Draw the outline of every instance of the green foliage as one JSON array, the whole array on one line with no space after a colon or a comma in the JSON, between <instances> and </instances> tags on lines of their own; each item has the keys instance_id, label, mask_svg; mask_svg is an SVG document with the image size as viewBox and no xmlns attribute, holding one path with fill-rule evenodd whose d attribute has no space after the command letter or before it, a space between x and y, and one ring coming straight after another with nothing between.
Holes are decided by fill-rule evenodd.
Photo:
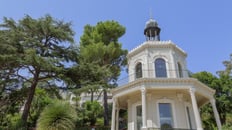
<instances>
[{"instance_id":1,"label":"green foliage","mask_svg":"<svg viewBox=\"0 0 232 130\"><path fill-rule=\"evenodd\" d=\"M13 115L8 115L7 118L8 124L7 129L14 130L26 130L26 127L24 125L22 120L21 119L21 114L18 113Z\"/></svg>"},{"instance_id":2,"label":"green foliage","mask_svg":"<svg viewBox=\"0 0 232 130\"><path fill-rule=\"evenodd\" d=\"M23 18L17 22L12 19L4 18L3 22L0 26L0 45L1 49L0 56L0 66L1 70L0 72L1 80L0 82L1 92L5 92L9 85L10 85L8 81L11 81L15 84L19 86L19 89L23 85L30 88L28 92L28 96L27 98L22 116L22 119L26 122L34 94L37 86L39 82L45 83L47 87L54 86L51 81L57 80L61 80L61 78L64 78L65 64L70 61L76 59L74 56L76 54L75 50L72 50L71 45L74 41L73 39L74 33L71 28L71 23L67 23L58 20L54 20L51 16L47 15L43 17L38 19L34 19L27 15Z\"/></svg>"},{"instance_id":3,"label":"green foliage","mask_svg":"<svg viewBox=\"0 0 232 130\"><path fill-rule=\"evenodd\" d=\"M125 32L125 28L115 21L107 21L103 22L99 22L96 26L86 25L84 29L84 33L81 37L80 46L80 62L91 63L95 64L101 67L102 67L101 72L110 74L108 75L102 75L100 78L103 83L101 86L103 89L104 103L104 125L109 125L108 109L107 98L107 91L108 89L117 85L116 82L121 70L126 64L126 60L127 50L122 49L122 44L118 42L118 40Z\"/></svg>"},{"instance_id":4,"label":"green foliage","mask_svg":"<svg viewBox=\"0 0 232 130\"><path fill-rule=\"evenodd\" d=\"M202 107L200 112L202 121L203 123L203 128L205 129L214 130L212 129L217 128L214 116L211 114L213 113L212 106L209 104L206 105Z\"/></svg>"},{"instance_id":5,"label":"green foliage","mask_svg":"<svg viewBox=\"0 0 232 130\"><path fill-rule=\"evenodd\" d=\"M106 45L102 42L101 42L97 44L92 44L85 46L81 46L80 50L80 54L81 60L82 61L86 63L93 63L100 66L105 70L105 68L109 69L111 73L111 76L107 76L112 78L107 79L110 80L114 79L119 76L121 67L125 65L126 61L126 57L127 52L126 50L122 50L122 48L121 44L110 43L107 45Z\"/></svg>"},{"instance_id":6,"label":"green foliage","mask_svg":"<svg viewBox=\"0 0 232 130\"><path fill-rule=\"evenodd\" d=\"M222 125L222 130L232 130L232 126L230 125L224 125L223 127Z\"/></svg>"},{"instance_id":7,"label":"green foliage","mask_svg":"<svg viewBox=\"0 0 232 130\"><path fill-rule=\"evenodd\" d=\"M77 94L79 94L82 92L86 92L92 95L91 101L93 101L93 93L98 92L98 90L104 88L108 89L110 83L115 84L118 76L120 75L120 71L121 67L126 65L126 58L127 50L122 50L122 44L118 43L118 39L125 33L125 28L118 23L114 21L107 21L105 22L100 22L95 26L86 25L84 29L84 33L81 37L79 60L78 58L79 63L73 67L67 72L67 76L70 77L72 82L75 83L78 90L73 91Z\"/></svg>"},{"instance_id":8,"label":"green foliage","mask_svg":"<svg viewBox=\"0 0 232 130\"><path fill-rule=\"evenodd\" d=\"M69 103L60 101L55 101L46 107L41 114L38 120L37 129L40 130L73 130L75 127L75 123L74 123L76 119L76 115L77 115L75 110Z\"/></svg>"},{"instance_id":9,"label":"green foliage","mask_svg":"<svg viewBox=\"0 0 232 130\"><path fill-rule=\"evenodd\" d=\"M231 118L232 108L232 74L232 55L231 53L230 58L228 61L224 61L223 63L225 67L225 70L221 71L218 71L218 73L220 81L219 82L220 86L221 87L216 90L217 92L216 98L218 101L217 105L220 116L220 117L222 124L229 126L232 126Z\"/></svg>"},{"instance_id":10,"label":"green foliage","mask_svg":"<svg viewBox=\"0 0 232 130\"><path fill-rule=\"evenodd\" d=\"M45 107L49 104L56 99L52 99L46 90L41 88L36 88L35 95L32 103L31 108L29 113L28 126L35 127L36 123L36 122L38 119L40 114L44 108Z\"/></svg>"},{"instance_id":11,"label":"green foliage","mask_svg":"<svg viewBox=\"0 0 232 130\"><path fill-rule=\"evenodd\" d=\"M106 77L110 75L111 74L107 67L108 66L99 66L98 64L90 62L81 62L76 66L75 66L68 70L66 74L75 84L79 86L84 85L95 85L97 84L98 86L105 83L104 77Z\"/></svg>"},{"instance_id":12,"label":"green foliage","mask_svg":"<svg viewBox=\"0 0 232 130\"><path fill-rule=\"evenodd\" d=\"M218 72L219 77L217 77L208 72L201 72L193 74L192 77L196 78L208 86L216 90L215 96L217 109L219 113L220 118L222 125L226 126L226 128L228 128L232 126L232 118L231 120L232 106L232 81L231 73L232 67L232 59L229 60L231 61L224 61L223 63L225 66L225 70L221 71ZM216 125L214 117L212 115L213 111L211 107L211 105L206 105L201 108L201 116L203 120L203 125L205 129L212 129L216 128Z\"/></svg>"},{"instance_id":13,"label":"green foliage","mask_svg":"<svg viewBox=\"0 0 232 130\"><path fill-rule=\"evenodd\" d=\"M94 44L102 42L106 45L110 44L111 42L116 43L117 43L119 38L124 35L125 31L125 28L118 23L119 22L113 21L107 21L103 22L98 22L96 26L86 25L84 29L84 32L81 38L81 46L86 46L90 44Z\"/></svg>"},{"instance_id":14,"label":"green foliage","mask_svg":"<svg viewBox=\"0 0 232 130\"><path fill-rule=\"evenodd\" d=\"M63 80L68 81L65 83L75 83L76 87L80 87L79 92L88 92L92 93L99 91L99 88L107 90L109 86L114 86L119 75L121 67L126 66L126 58L127 50L123 50L121 44L117 41L125 32L125 28L117 22L113 21L100 22L95 26L87 25L81 38L80 49L80 57L78 57L79 50L72 45L74 33L71 28L71 23L66 23L63 21L56 20L48 15L38 19L34 19L27 15L25 17L18 21L8 18L4 18L3 23L0 24L0 109L0 121L1 126L5 126L4 121L8 115L13 118L14 114L19 112L19 109L24 105L24 108L22 116L23 121L29 123L29 126L34 126L39 115L45 106L51 102L49 93L53 93L58 94L55 88L58 85L54 82ZM77 65L70 69L65 64L74 61ZM44 89L35 89L39 86ZM25 106L24 101L26 101Z\"/></svg>"},{"instance_id":15,"label":"green foliage","mask_svg":"<svg viewBox=\"0 0 232 130\"><path fill-rule=\"evenodd\" d=\"M81 36L80 51L80 61L89 63L93 63L99 65L100 67L104 67L103 70L106 67L112 72L110 76L106 76L109 78L105 82L111 81L119 76L120 72L120 68L126 65L126 58L127 50L122 49L122 45L118 41L118 40L125 32L125 28L118 23L119 22L111 21L106 21L104 22L100 22L95 26L86 25L84 30L84 34Z\"/></svg>"},{"instance_id":16,"label":"green foliage","mask_svg":"<svg viewBox=\"0 0 232 130\"><path fill-rule=\"evenodd\" d=\"M78 125L82 126L87 125L94 126L97 122L101 120L99 117L101 117L103 110L102 106L96 101L90 102L92 101L86 101L78 111L79 124ZM81 121L83 122L80 122Z\"/></svg>"},{"instance_id":17,"label":"green foliage","mask_svg":"<svg viewBox=\"0 0 232 130\"><path fill-rule=\"evenodd\" d=\"M1 97L0 100L0 128L7 128L11 125L11 121L9 121L11 117L15 117L16 113L20 113L19 112L24 103L25 97L26 99L26 94L28 91L28 89L24 87L22 88L17 90L13 90L9 93L3 93L0 97ZM18 114L17 115L18 117Z\"/></svg>"}]
</instances>

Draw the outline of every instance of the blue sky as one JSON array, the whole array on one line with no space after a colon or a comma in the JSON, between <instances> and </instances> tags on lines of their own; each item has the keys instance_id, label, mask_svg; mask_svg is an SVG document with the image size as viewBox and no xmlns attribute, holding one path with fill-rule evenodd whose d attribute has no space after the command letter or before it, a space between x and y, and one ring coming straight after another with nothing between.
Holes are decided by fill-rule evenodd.
<instances>
[{"instance_id":1,"label":"blue sky","mask_svg":"<svg viewBox=\"0 0 232 130\"><path fill-rule=\"evenodd\" d=\"M129 0L52 0L2 0L0 4L0 23L3 17L9 17L18 20L24 17L25 15L29 15L34 18L38 18L48 14L57 19L66 21L67 22L71 21L73 25L73 28L76 33L75 38L77 44L83 31L83 27L87 24L95 25L98 21L113 20L117 21L122 25L126 27L126 34L119 40L123 44L123 48L130 50L145 41L143 33L145 22L149 19L151 10L153 18L158 22L161 29L161 40L170 40L172 41L188 53L187 64L188 69L193 72L206 71L210 72L214 74L218 70L225 69L221 62L229 59L229 56L232 52L232 0L226 0L216 1L212 0Z\"/></svg>"}]
</instances>

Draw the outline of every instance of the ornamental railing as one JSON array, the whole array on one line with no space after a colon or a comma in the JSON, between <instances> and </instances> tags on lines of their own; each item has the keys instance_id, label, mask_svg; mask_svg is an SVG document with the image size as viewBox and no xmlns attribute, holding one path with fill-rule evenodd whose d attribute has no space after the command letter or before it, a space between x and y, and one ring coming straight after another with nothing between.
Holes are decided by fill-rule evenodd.
<instances>
[{"instance_id":1,"label":"ornamental railing","mask_svg":"<svg viewBox=\"0 0 232 130\"><path fill-rule=\"evenodd\" d=\"M121 78L119 78L117 82L118 86L122 86L127 84L128 82L129 84L130 79L134 79L132 80L134 81L141 78L149 78L147 77L152 78L185 78L189 76L190 74L191 76L191 72L188 70L182 70L182 75L180 76L178 72L178 70L167 70L165 71L170 74L167 74L167 77L155 77L155 73L154 70L142 70L142 75L141 75L141 71L140 73L134 73L129 75L125 72L122 73ZM178 76L173 76L174 73L171 72L176 72L175 74ZM135 77L139 75L140 75L142 76L139 76L141 77ZM172 76L169 75L172 73Z\"/></svg>"}]
</instances>

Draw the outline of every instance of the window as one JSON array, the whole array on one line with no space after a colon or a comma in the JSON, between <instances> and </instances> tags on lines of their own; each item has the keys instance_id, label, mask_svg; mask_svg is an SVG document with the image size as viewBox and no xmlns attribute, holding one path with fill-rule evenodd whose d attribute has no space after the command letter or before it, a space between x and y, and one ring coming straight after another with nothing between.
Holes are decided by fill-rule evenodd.
<instances>
[{"instance_id":1,"label":"window","mask_svg":"<svg viewBox=\"0 0 232 130\"><path fill-rule=\"evenodd\" d=\"M186 108L187 116L189 124L190 129L192 129L192 126L190 113L189 107L187 106Z\"/></svg>"},{"instance_id":2,"label":"window","mask_svg":"<svg viewBox=\"0 0 232 130\"><path fill-rule=\"evenodd\" d=\"M182 78L183 77L183 73L182 68L180 63L177 63L178 67L178 69L179 77Z\"/></svg>"},{"instance_id":3,"label":"window","mask_svg":"<svg viewBox=\"0 0 232 130\"><path fill-rule=\"evenodd\" d=\"M155 71L156 77L167 77L166 67L166 63L164 59L160 58L159 58L155 60Z\"/></svg>"},{"instance_id":4,"label":"window","mask_svg":"<svg viewBox=\"0 0 232 130\"><path fill-rule=\"evenodd\" d=\"M161 129L169 128L173 128L173 117L171 103L159 103L159 113L160 125Z\"/></svg>"},{"instance_id":5,"label":"window","mask_svg":"<svg viewBox=\"0 0 232 130\"><path fill-rule=\"evenodd\" d=\"M140 105L138 106L136 106L136 120L137 124L136 127L137 125L137 130L140 130L142 126L142 106Z\"/></svg>"},{"instance_id":6,"label":"window","mask_svg":"<svg viewBox=\"0 0 232 130\"><path fill-rule=\"evenodd\" d=\"M138 63L135 68L135 74L136 78L141 78L142 76L142 64L140 63Z\"/></svg>"}]
</instances>

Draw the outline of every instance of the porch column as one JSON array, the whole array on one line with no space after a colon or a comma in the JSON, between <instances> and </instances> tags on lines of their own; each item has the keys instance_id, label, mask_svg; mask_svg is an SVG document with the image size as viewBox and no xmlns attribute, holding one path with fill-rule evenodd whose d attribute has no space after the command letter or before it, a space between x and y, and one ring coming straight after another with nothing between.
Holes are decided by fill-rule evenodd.
<instances>
[{"instance_id":1,"label":"porch column","mask_svg":"<svg viewBox=\"0 0 232 130\"><path fill-rule=\"evenodd\" d=\"M117 130L115 128L115 124L116 110L116 104L117 98L113 97L113 101L112 108L113 106L112 111L112 117L111 126L111 130Z\"/></svg>"},{"instance_id":2,"label":"porch column","mask_svg":"<svg viewBox=\"0 0 232 130\"><path fill-rule=\"evenodd\" d=\"M190 88L189 90L191 98L193 109L194 114L197 127L197 130L203 130L201 122L200 113L199 115L198 107L195 95L195 88Z\"/></svg>"},{"instance_id":3,"label":"porch column","mask_svg":"<svg viewBox=\"0 0 232 130\"><path fill-rule=\"evenodd\" d=\"M116 111L116 130L118 130L119 126L119 110L120 110L117 106Z\"/></svg>"},{"instance_id":4,"label":"porch column","mask_svg":"<svg viewBox=\"0 0 232 130\"><path fill-rule=\"evenodd\" d=\"M143 86L141 89L142 106L142 129L146 129L147 128L146 117L146 90Z\"/></svg>"},{"instance_id":5,"label":"porch column","mask_svg":"<svg viewBox=\"0 0 232 130\"><path fill-rule=\"evenodd\" d=\"M127 102L128 107L127 110L128 113L127 118L128 118L127 122L128 126L128 130L132 130L134 126L133 122L132 121L133 117L132 119L132 104L131 106L132 102L131 104L131 99L128 99Z\"/></svg>"},{"instance_id":6,"label":"porch column","mask_svg":"<svg viewBox=\"0 0 232 130\"><path fill-rule=\"evenodd\" d=\"M221 130L221 123L219 115L217 110L216 103L214 98L213 98L209 100L211 101L210 102L211 104L213 109L214 115L218 129L219 130Z\"/></svg>"}]
</instances>

